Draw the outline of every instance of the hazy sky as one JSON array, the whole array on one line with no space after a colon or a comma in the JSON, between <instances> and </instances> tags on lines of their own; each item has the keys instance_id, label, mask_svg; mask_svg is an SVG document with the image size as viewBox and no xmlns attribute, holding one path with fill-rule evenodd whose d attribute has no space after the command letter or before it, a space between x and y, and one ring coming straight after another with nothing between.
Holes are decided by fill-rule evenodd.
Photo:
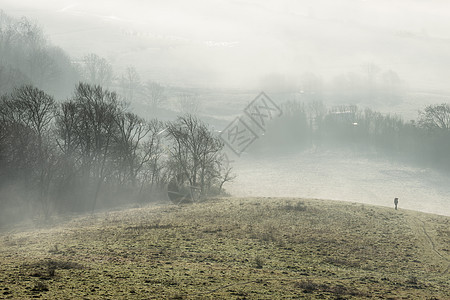
<instances>
[{"instance_id":1,"label":"hazy sky","mask_svg":"<svg viewBox=\"0 0 450 300\"><path fill-rule=\"evenodd\" d=\"M436 88L444 88L450 75L450 1L436 0L413 0L379 1L361 0L270 1L242 0L231 1L219 0L170 1L118 0L113 1L63 0L24 1L12 0L2 0L2 7L6 12L31 17L41 24L54 44L61 46L73 56L80 57L86 53L95 52L110 59L118 68L133 64L146 76L163 81L208 86L254 87L266 76L276 74L293 81L306 72L312 72L326 79L347 72L359 72L362 65L369 63L377 64L384 70L393 69L411 85Z\"/></svg>"}]
</instances>

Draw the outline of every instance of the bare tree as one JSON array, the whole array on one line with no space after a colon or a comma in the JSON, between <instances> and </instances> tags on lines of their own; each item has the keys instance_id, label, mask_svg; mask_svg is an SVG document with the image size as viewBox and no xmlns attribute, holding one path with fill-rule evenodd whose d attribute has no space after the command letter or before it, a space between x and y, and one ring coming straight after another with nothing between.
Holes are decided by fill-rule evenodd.
<instances>
[{"instance_id":1,"label":"bare tree","mask_svg":"<svg viewBox=\"0 0 450 300\"><path fill-rule=\"evenodd\" d=\"M67 156L71 156L75 150L79 148L80 143L80 139L77 135L78 125L81 120L81 117L78 111L78 107L76 102L72 100L67 101L61 104L56 114L56 131L59 138L57 141L59 147L63 154Z\"/></svg>"},{"instance_id":2,"label":"bare tree","mask_svg":"<svg viewBox=\"0 0 450 300\"><path fill-rule=\"evenodd\" d=\"M113 78L113 69L111 64L106 59L99 56L95 54L91 53L83 57L82 62L83 63L81 71L83 77L85 81L93 85L98 85L108 89L111 85Z\"/></svg>"},{"instance_id":3,"label":"bare tree","mask_svg":"<svg viewBox=\"0 0 450 300\"><path fill-rule=\"evenodd\" d=\"M127 100L132 101L134 100L136 96L141 90L141 79L139 74L135 68L133 67L127 67L124 74L121 76L120 81L120 85L122 89L123 93L123 94Z\"/></svg>"},{"instance_id":4,"label":"bare tree","mask_svg":"<svg viewBox=\"0 0 450 300\"><path fill-rule=\"evenodd\" d=\"M426 107L424 111L419 111L419 124L420 126L429 130L434 130L439 129L447 131L450 130L450 104L445 103L438 105L430 105Z\"/></svg>"},{"instance_id":5,"label":"bare tree","mask_svg":"<svg viewBox=\"0 0 450 300\"><path fill-rule=\"evenodd\" d=\"M213 178L218 178L220 173L219 169L223 145L222 141L217 137L213 135L206 125L197 118L189 114L178 118L175 122L169 122L167 125L167 136L172 143L170 149L170 165L173 175L177 177L177 181L180 183L186 182L191 189L191 194L199 189L201 195L205 195L208 191L208 182L211 182Z\"/></svg>"},{"instance_id":6,"label":"bare tree","mask_svg":"<svg viewBox=\"0 0 450 300\"><path fill-rule=\"evenodd\" d=\"M177 100L177 107L180 113L183 114L197 115L200 111L201 107L201 102L197 95L193 94L181 93L183 94L178 95Z\"/></svg>"},{"instance_id":7,"label":"bare tree","mask_svg":"<svg viewBox=\"0 0 450 300\"><path fill-rule=\"evenodd\" d=\"M118 131L116 142L120 159L120 169L126 174L125 176L131 183L133 187L136 185L136 181L138 174L144 166L151 158L151 148L144 147L143 142L151 132L152 128L145 120L134 114L129 112L119 114L116 120Z\"/></svg>"},{"instance_id":8,"label":"bare tree","mask_svg":"<svg viewBox=\"0 0 450 300\"><path fill-rule=\"evenodd\" d=\"M52 144L50 140L52 121L54 117L55 107L55 103L53 98L37 88L30 86L23 86L14 90L9 99L5 99L3 103L4 107L4 118L10 125L12 137L26 145L26 152L22 153L15 152L13 156L20 159L24 159L32 157L35 161L31 164L34 168L31 175L34 179L38 194L38 199L42 206L45 216L48 218L50 201L49 196L49 188L51 180L54 175L54 165ZM16 145L16 141L10 141L11 145ZM22 140L25 136L27 140Z\"/></svg>"},{"instance_id":9,"label":"bare tree","mask_svg":"<svg viewBox=\"0 0 450 300\"><path fill-rule=\"evenodd\" d=\"M145 97L150 103L153 115L154 114L155 114L160 106L166 99L165 93L165 89L163 86L156 82L152 81L148 81L144 84L143 89L143 93Z\"/></svg>"},{"instance_id":10,"label":"bare tree","mask_svg":"<svg viewBox=\"0 0 450 300\"><path fill-rule=\"evenodd\" d=\"M54 116L55 108L55 103L54 99L43 91L29 85L27 85L16 89L11 96L13 100L13 105L23 122L35 131L39 138L42 139L45 130L47 130Z\"/></svg>"},{"instance_id":11,"label":"bare tree","mask_svg":"<svg viewBox=\"0 0 450 300\"><path fill-rule=\"evenodd\" d=\"M19 110L10 96L3 95L0 99L0 162L1 166L0 171L1 179L9 181L19 180L23 180L30 184L34 176L38 159L36 149L37 141L36 134L23 121L25 114Z\"/></svg>"},{"instance_id":12,"label":"bare tree","mask_svg":"<svg viewBox=\"0 0 450 300\"><path fill-rule=\"evenodd\" d=\"M74 128L80 155L82 172L87 176L92 176L97 182L92 208L94 211L100 190L109 170L107 164L113 150L113 146L114 138L117 132L117 125L116 120L120 108L117 94L106 90L99 86L93 86L88 84L80 83L76 88L75 94L73 100L76 105L76 112L78 116L77 124Z\"/></svg>"},{"instance_id":13,"label":"bare tree","mask_svg":"<svg viewBox=\"0 0 450 300\"><path fill-rule=\"evenodd\" d=\"M80 202L84 200L81 196L79 185L76 176L80 169L80 165L82 160L80 148L82 139L78 136L79 132L78 127L81 121L82 116L80 115L78 103L73 100L68 100L60 104L56 114L55 121L56 144L58 145L59 151L59 177L56 183L56 195L60 200L59 202L61 210L66 210L72 208L81 208ZM72 194L71 192L78 188L79 194L70 201L68 196Z\"/></svg>"},{"instance_id":14,"label":"bare tree","mask_svg":"<svg viewBox=\"0 0 450 300\"><path fill-rule=\"evenodd\" d=\"M138 194L142 197L142 193L144 189L144 185L148 187L152 193L158 192L162 187L163 184L167 181L165 177L165 161L163 156L164 154L163 139L165 131L164 123L154 119L148 122L148 124L150 131L142 145L142 153L145 154L140 157L146 157L140 161L144 163L140 173L141 186Z\"/></svg>"},{"instance_id":15,"label":"bare tree","mask_svg":"<svg viewBox=\"0 0 450 300\"><path fill-rule=\"evenodd\" d=\"M231 166L227 166L223 168L222 176L219 179L219 192L221 193L223 190L223 186L226 182L230 182L234 180L236 177L236 175L232 173L232 168Z\"/></svg>"}]
</instances>

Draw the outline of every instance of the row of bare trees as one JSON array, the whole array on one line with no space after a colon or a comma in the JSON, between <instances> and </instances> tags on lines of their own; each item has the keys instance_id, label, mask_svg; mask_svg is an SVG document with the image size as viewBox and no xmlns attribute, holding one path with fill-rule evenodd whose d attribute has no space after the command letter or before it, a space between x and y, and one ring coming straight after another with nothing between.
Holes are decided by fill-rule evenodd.
<instances>
[{"instance_id":1,"label":"row of bare trees","mask_svg":"<svg viewBox=\"0 0 450 300\"><path fill-rule=\"evenodd\" d=\"M252 145L251 151L266 151L270 149L277 151L281 149L291 148L295 149L311 147L349 147L353 149L397 157L403 159L450 171L450 103L428 105L423 111L419 111L417 120L404 121L399 115L385 114L369 109L361 109L354 105L344 105L328 108L320 101L305 103L292 101L282 104L283 115L270 123L265 136Z\"/></svg>"},{"instance_id":2,"label":"row of bare trees","mask_svg":"<svg viewBox=\"0 0 450 300\"><path fill-rule=\"evenodd\" d=\"M167 94L169 92L165 86L155 81L142 79L140 74L134 67L130 66L126 68L121 75L115 75L112 65L108 60L93 53L83 56L83 58L77 64L80 75L84 82L112 89L118 92L128 101L136 105L145 109L145 113L150 116L156 116L164 106L169 106L169 98ZM201 102L197 94L182 92L171 92L175 94L171 109L183 114L198 114L201 109Z\"/></svg>"},{"instance_id":3,"label":"row of bare trees","mask_svg":"<svg viewBox=\"0 0 450 300\"><path fill-rule=\"evenodd\" d=\"M28 85L17 88L10 94L2 96L0 103L0 207L37 207L46 216L55 211L84 211L117 204L124 199L144 201L156 196L161 197L169 180L174 177L182 178L180 183L197 190L204 196L220 189L225 181L230 180L230 169L224 169L223 144L199 119L191 115L182 116L172 122L162 122L155 119L148 121L129 111L116 93L95 85L80 83L76 87L72 98L57 104L52 97L36 87Z\"/></svg>"},{"instance_id":4,"label":"row of bare trees","mask_svg":"<svg viewBox=\"0 0 450 300\"><path fill-rule=\"evenodd\" d=\"M99 85L108 89L113 89L120 93L128 101L136 103L144 101L149 108L151 112L156 113L161 106L161 105L167 98L165 91L165 87L159 83L151 80L143 81L140 74L138 72L134 67L130 66L125 69L121 75L115 75L112 64L106 59L94 53L91 53L84 56L77 64L78 71L83 81L95 85Z\"/></svg>"}]
</instances>

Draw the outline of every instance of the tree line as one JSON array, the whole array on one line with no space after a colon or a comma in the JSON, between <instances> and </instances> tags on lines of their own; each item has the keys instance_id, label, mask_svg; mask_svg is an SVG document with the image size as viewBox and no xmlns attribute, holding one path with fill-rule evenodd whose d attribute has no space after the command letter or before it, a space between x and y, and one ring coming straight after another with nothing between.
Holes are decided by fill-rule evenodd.
<instances>
[{"instance_id":1,"label":"tree line","mask_svg":"<svg viewBox=\"0 0 450 300\"><path fill-rule=\"evenodd\" d=\"M313 101L306 103L298 101L289 101L282 104L283 115L269 123L266 134L254 144L251 151L265 151L269 149L276 151L282 149L304 149L310 147L348 147L354 150L359 150L382 155L386 155L409 162L421 163L421 165L450 172L450 103L429 105L419 112L417 120L405 121L399 116L394 114L383 114L368 108L362 109L355 105L342 105L329 108L320 101Z\"/></svg>"},{"instance_id":2,"label":"tree line","mask_svg":"<svg viewBox=\"0 0 450 300\"><path fill-rule=\"evenodd\" d=\"M222 152L223 144L204 123L190 113L179 117L175 121L165 122L154 119L148 121L128 110L126 103L121 100L117 94L97 85L78 83L72 97L62 102L56 102L53 97L36 87L29 85L24 85L1 97L0 102L0 207L17 209L30 208L47 217L53 212L84 211L116 205L122 200L145 202L162 195L170 179L177 178L177 184L185 186L195 192L200 197L219 193L224 182L231 179Z\"/></svg>"}]
</instances>

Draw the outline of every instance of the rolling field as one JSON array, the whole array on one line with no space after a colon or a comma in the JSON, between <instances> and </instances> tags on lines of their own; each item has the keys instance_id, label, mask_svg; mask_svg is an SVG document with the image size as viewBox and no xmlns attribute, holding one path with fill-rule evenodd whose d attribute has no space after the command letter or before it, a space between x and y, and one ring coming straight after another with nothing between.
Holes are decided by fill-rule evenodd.
<instances>
[{"instance_id":1,"label":"rolling field","mask_svg":"<svg viewBox=\"0 0 450 300\"><path fill-rule=\"evenodd\" d=\"M450 299L450 293L450 217L347 202L288 198L225 198L184 206L160 205L75 217L36 228L7 229L0 233L0 299L26 299L30 298L61 299L277 299L283 298L332 299L372 298L391 299Z\"/></svg>"},{"instance_id":2,"label":"rolling field","mask_svg":"<svg viewBox=\"0 0 450 300\"><path fill-rule=\"evenodd\" d=\"M229 183L226 188L233 196L242 197L296 197L341 200L388 207L392 207L394 198L398 196L401 208L429 213L450 216L450 184L450 174L397 161L390 160L382 156L374 157L353 151L337 150L332 151L322 150L307 150L302 152L284 155L260 156L249 154L241 158L234 158L233 170L238 175L234 181Z\"/></svg>"}]
</instances>

